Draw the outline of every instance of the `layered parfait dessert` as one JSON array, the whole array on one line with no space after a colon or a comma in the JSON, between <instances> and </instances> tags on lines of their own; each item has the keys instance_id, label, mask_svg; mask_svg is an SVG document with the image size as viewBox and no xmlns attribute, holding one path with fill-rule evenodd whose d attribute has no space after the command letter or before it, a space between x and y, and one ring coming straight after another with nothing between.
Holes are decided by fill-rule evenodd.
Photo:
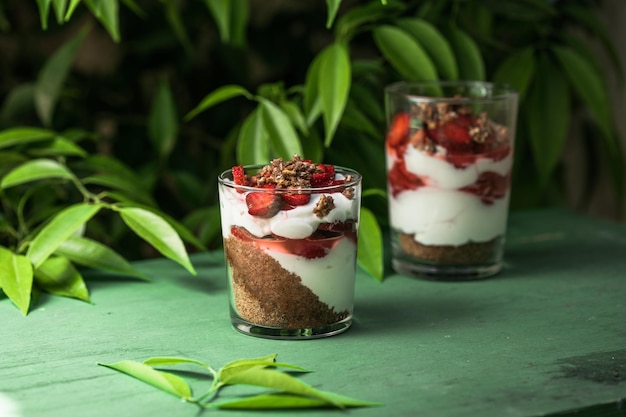
<instances>
[{"instance_id":1,"label":"layered parfait dessert","mask_svg":"<svg viewBox=\"0 0 626 417\"><path fill-rule=\"evenodd\" d=\"M319 164L295 156L290 160L276 159L262 167L248 167L236 166L221 175L219 191L223 237L231 294L231 315L234 327L246 333L256 333L262 336L312 336L345 330L351 324L356 266L358 219L360 204L360 175L353 171L331 165Z\"/></svg>"},{"instance_id":2,"label":"layered parfait dessert","mask_svg":"<svg viewBox=\"0 0 626 417\"><path fill-rule=\"evenodd\" d=\"M486 111L477 112L461 98L435 101L413 101L409 107L393 114L386 140L386 150L390 221L393 235L394 267L402 272L419 273L437 272L439 265L452 265L449 270L464 274L463 266L495 265L501 257L507 219L511 171L513 162L513 134L507 126L494 122ZM415 260L427 265L416 271L406 266Z\"/></svg>"}]
</instances>

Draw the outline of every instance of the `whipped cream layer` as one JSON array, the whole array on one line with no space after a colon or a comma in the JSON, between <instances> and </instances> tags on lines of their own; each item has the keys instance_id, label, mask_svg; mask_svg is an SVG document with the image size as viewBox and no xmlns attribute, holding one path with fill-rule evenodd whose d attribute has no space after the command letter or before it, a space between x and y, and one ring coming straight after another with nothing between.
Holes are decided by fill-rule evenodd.
<instances>
[{"instance_id":1,"label":"whipped cream layer","mask_svg":"<svg viewBox=\"0 0 626 417\"><path fill-rule=\"evenodd\" d=\"M279 262L284 269L300 277L302 283L318 296L320 301L326 304L336 312L351 311L353 306L356 259L356 250L355 243L348 238L342 238L324 257L310 259L276 250L260 245L264 252Z\"/></svg>"},{"instance_id":2,"label":"whipped cream layer","mask_svg":"<svg viewBox=\"0 0 626 417\"><path fill-rule=\"evenodd\" d=\"M359 203L356 198L351 200L346 197L341 193L324 193L328 196L332 196L335 207L325 216L320 218L312 212L323 194L311 194L311 200L305 205L297 206L290 210L281 210L274 216L270 218L263 218L250 215L245 199L246 193L239 193L234 188L220 187L220 198L222 229L224 238L229 235L231 226L241 226L256 237L264 237L272 234L290 239L305 239L315 232L321 223L328 223L343 222L349 220L357 220L358 216Z\"/></svg>"},{"instance_id":3,"label":"whipped cream layer","mask_svg":"<svg viewBox=\"0 0 626 417\"><path fill-rule=\"evenodd\" d=\"M493 204L484 204L479 196L459 189L474 184L482 172L494 172L501 175L506 175L510 172L513 162L512 152L501 160L478 156L475 162L464 167L456 167L445 159L444 155L432 155L408 145L404 158L407 170L420 178L425 185L415 190L405 190L389 198L389 216L392 229L414 236L415 241L425 245L449 245L456 246L472 242L485 242L505 234L510 194L507 189L506 196L494 200ZM388 166L392 166L395 158L388 154Z\"/></svg>"}]
</instances>

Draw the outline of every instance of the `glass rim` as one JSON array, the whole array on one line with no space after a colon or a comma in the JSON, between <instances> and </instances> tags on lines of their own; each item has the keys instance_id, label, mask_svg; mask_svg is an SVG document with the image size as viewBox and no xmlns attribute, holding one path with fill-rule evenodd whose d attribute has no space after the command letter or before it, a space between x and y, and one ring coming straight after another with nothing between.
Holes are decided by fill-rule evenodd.
<instances>
[{"instance_id":1,"label":"glass rim","mask_svg":"<svg viewBox=\"0 0 626 417\"><path fill-rule=\"evenodd\" d=\"M234 184L232 176L232 168L225 170L218 175L218 184L231 188L243 191L260 192L270 192L278 194L299 193L308 192L321 193L327 191L337 192L337 188L347 188L359 185L362 179L362 175L354 169L349 168L338 165L333 165L335 172L352 175L353 180L344 184L336 185L330 185L322 187L310 187L288 188L263 188ZM268 164L243 165L244 171L253 170L259 170Z\"/></svg>"},{"instance_id":2,"label":"glass rim","mask_svg":"<svg viewBox=\"0 0 626 417\"><path fill-rule=\"evenodd\" d=\"M449 102L472 102L490 100L502 100L517 97L520 93L511 85L506 83L483 81L461 80L430 80L428 81L400 81L389 84L384 89L385 94L404 95L411 98L427 100L433 100ZM433 86L448 87L483 87L495 93L482 96L456 97L445 95L440 96L429 94L425 91L422 93L416 92L415 89L420 88L426 89Z\"/></svg>"}]
</instances>

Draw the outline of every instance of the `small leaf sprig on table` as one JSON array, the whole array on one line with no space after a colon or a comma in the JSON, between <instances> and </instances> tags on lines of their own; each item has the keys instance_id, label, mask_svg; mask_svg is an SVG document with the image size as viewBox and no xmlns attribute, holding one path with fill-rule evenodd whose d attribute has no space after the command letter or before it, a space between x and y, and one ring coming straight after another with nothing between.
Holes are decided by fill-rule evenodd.
<instances>
[{"instance_id":1,"label":"small leaf sprig on table","mask_svg":"<svg viewBox=\"0 0 626 417\"><path fill-rule=\"evenodd\" d=\"M301 381L288 373L277 369L281 368L293 372L312 372L295 365L276 362L277 353L259 358L233 360L217 370L206 363L198 360L178 357L154 357L141 362L125 360L109 364L97 363L128 375L201 408L226 409L266 409L331 408L346 408L380 406L382 403L359 400L338 394L317 389ZM211 387L205 392L197 396L193 395L192 389L188 382L174 373L154 369L161 366L194 365L208 372L213 381ZM245 385L266 388L270 391L231 400L217 401L219 392L224 386Z\"/></svg>"}]
</instances>

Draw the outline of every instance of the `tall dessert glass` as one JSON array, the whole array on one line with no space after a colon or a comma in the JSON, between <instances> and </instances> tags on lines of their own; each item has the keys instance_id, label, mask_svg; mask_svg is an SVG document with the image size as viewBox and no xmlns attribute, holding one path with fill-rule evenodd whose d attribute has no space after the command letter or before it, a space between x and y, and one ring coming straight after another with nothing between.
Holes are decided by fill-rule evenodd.
<instances>
[{"instance_id":1,"label":"tall dessert glass","mask_svg":"<svg viewBox=\"0 0 626 417\"><path fill-rule=\"evenodd\" d=\"M290 161L276 160L265 166L238 166L221 174L218 179L220 207L228 279L230 287L230 313L232 326L242 333L266 338L289 339L321 338L346 331L352 323L361 186L361 175L350 169L336 166L310 163L297 157Z\"/></svg>"},{"instance_id":2,"label":"tall dessert glass","mask_svg":"<svg viewBox=\"0 0 626 417\"><path fill-rule=\"evenodd\" d=\"M386 151L389 212L392 244L392 265L396 272L433 279L458 280L484 278L501 271L508 210L516 123L518 94L508 86L482 82L452 82L395 83L385 89L386 108L389 128L386 139Z\"/></svg>"}]
</instances>

